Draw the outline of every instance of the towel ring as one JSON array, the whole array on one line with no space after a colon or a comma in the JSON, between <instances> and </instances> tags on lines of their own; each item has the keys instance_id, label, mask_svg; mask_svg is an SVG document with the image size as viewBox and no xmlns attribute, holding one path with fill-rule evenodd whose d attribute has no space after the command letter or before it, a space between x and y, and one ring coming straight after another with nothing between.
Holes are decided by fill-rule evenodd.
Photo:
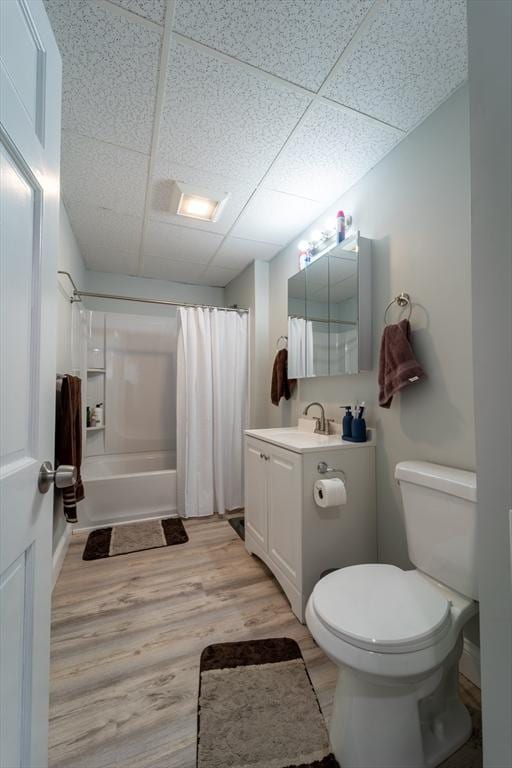
<instances>
[{"instance_id":1,"label":"towel ring","mask_svg":"<svg viewBox=\"0 0 512 768\"><path fill-rule=\"evenodd\" d=\"M412 309L412 305L409 293L401 292L399 295L392 299L385 309L384 318L384 324L387 324L387 313L390 308L396 303L399 307L403 308L408 306L409 310L408 313L407 320L410 320Z\"/></svg>"},{"instance_id":2,"label":"towel ring","mask_svg":"<svg viewBox=\"0 0 512 768\"><path fill-rule=\"evenodd\" d=\"M286 346L288 341L288 337L284 335L280 335L282 336L279 336L276 343L276 346L279 350L279 345L282 339L283 340L284 340ZM283 348L285 348L284 346Z\"/></svg>"}]
</instances>

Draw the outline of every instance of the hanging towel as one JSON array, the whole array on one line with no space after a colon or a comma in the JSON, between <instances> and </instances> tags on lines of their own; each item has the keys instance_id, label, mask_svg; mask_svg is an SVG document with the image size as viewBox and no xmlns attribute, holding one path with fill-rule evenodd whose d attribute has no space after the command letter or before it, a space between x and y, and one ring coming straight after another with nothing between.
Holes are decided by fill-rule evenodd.
<instances>
[{"instance_id":1,"label":"hanging towel","mask_svg":"<svg viewBox=\"0 0 512 768\"><path fill-rule=\"evenodd\" d=\"M389 409L394 394L410 384L426 377L424 370L416 359L410 341L410 322L405 318L398 323L386 326L382 336L380 352L378 381L379 385L379 406Z\"/></svg>"},{"instance_id":2,"label":"hanging towel","mask_svg":"<svg viewBox=\"0 0 512 768\"><path fill-rule=\"evenodd\" d=\"M278 406L281 398L283 397L288 401L296 386L296 379L288 379L288 353L287 349L282 349L277 352L274 362L272 374L271 391L271 400L274 405Z\"/></svg>"},{"instance_id":3,"label":"hanging towel","mask_svg":"<svg viewBox=\"0 0 512 768\"><path fill-rule=\"evenodd\" d=\"M67 375L57 380L55 451L56 466L64 464L75 466L77 470L77 480L75 485L63 489L63 498L64 514L67 522L76 523L77 519L76 503L84 498L84 490L80 473L82 449L81 381L78 377Z\"/></svg>"}]
</instances>

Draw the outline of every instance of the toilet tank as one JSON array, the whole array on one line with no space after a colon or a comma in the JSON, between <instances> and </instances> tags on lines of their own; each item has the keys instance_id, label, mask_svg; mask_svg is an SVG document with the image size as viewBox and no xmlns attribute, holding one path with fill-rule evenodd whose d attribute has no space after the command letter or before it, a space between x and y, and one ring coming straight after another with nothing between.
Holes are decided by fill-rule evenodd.
<instances>
[{"instance_id":1,"label":"toilet tank","mask_svg":"<svg viewBox=\"0 0 512 768\"><path fill-rule=\"evenodd\" d=\"M476 475L472 472L419 461L405 461L397 464L394 474L401 488L409 557L418 570L469 598L478 599L476 563Z\"/></svg>"}]
</instances>

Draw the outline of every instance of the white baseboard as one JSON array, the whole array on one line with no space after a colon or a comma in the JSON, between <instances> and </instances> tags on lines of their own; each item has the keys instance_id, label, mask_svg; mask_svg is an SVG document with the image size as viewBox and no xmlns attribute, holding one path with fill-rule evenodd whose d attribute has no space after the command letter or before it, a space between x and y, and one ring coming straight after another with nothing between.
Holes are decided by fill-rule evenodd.
<instances>
[{"instance_id":1,"label":"white baseboard","mask_svg":"<svg viewBox=\"0 0 512 768\"><path fill-rule=\"evenodd\" d=\"M466 638L464 638L463 652L459 664L459 671L475 685L480 688L481 687L480 664L480 651L478 647Z\"/></svg>"},{"instance_id":2,"label":"white baseboard","mask_svg":"<svg viewBox=\"0 0 512 768\"><path fill-rule=\"evenodd\" d=\"M60 539L53 554L52 569L52 589L54 588L61 570L70 541L72 530L72 524L66 524Z\"/></svg>"}]
</instances>

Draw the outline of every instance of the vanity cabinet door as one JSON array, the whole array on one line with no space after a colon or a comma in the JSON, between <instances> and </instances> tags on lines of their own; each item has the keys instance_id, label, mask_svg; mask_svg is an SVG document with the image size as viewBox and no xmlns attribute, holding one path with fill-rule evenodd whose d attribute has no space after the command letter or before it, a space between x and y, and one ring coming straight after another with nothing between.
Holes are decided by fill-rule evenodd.
<instances>
[{"instance_id":1,"label":"vanity cabinet door","mask_svg":"<svg viewBox=\"0 0 512 768\"><path fill-rule=\"evenodd\" d=\"M268 521L268 484L267 480L269 459L269 444L249 438L246 442L245 481L245 519L246 531L264 551L267 551Z\"/></svg>"},{"instance_id":2,"label":"vanity cabinet door","mask_svg":"<svg viewBox=\"0 0 512 768\"><path fill-rule=\"evenodd\" d=\"M289 451L273 448L270 453L270 460L267 464L269 476L269 516L268 551L272 560L280 571L295 585L300 585L301 573L300 555L301 550L302 504L302 457L298 454Z\"/></svg>"}]
</instances>

